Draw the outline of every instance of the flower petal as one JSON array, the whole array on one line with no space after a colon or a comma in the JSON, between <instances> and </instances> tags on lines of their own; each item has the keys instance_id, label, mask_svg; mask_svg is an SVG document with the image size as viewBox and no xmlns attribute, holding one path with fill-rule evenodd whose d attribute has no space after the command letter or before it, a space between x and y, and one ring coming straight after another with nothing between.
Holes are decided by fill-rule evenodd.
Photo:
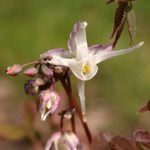
<instances>
[{"instance_id":1,"label":"flower petal","mask_svg":"<svg viewBox=\"0 0 150 150\"><path fill-rule=\"evenodd\" d=\"M88 48L88 51L90 56L96 55L102 52L108 52L112 51L113 45L113 43L111 43L111 44L107 46L105 45L94 45Z\"/></svg>"},{"instance_id":2,"label":"flower petal","mask_svg":"<svg viewBox=\"0 0 150 150\"><path fill-rule=\"evenodd\" d=\"M95 61L92 57L92 59L87 57L87 58L80 61L76 61L74 60L70 61L70 62L69 66L73 74L79 79L85 81L89 80L94 77L98 70L98 68L96 64L95 66ZM89 66L89 71L88 71L85 73L83 73L83 69L85 65L85 64Z\"/></svg>"},{"instance_id":3,"label":"flower petal","mask_svg":"<svg viewBox=\"0 0 150 150\"><path fill-rule=\"evenodd\" d=\"M61 139L62 142L66 145L68 145L66 146L70 149L68 150L72 149L70 150L75 150L79 143L79 139L78 138L73 132L69 131L64 134L62 134Z\"/></svg>"},{"instance_id":4,"label":"flower petal","mask_svg":"<svg viewBox=\"0 0 150 150\"><path fill-rule=\"evenodd\" d=\"M58 48L60 49L56 49L50 50L45 53L41 54L40 59L43 59L47 57L48 56L53 58L49 61L47 59L47 62L55 65L58 65L67 66L67 68L70 60L71 59L75 57L72 52L68 51L66 51L62 48Z\"/></svg>"},{"instance_id":5,"label":"flower petal","mask_svg":"<svg viewBox=\"0 0 150 150\"><path fill-rule=\"evenodd\" d=\"M57 140L61 137L61 132L57 132L53 134L47 142L45 149L45 150L49 150L51 147L53 142Z\"/></svg>"},{"instance_id":6,"label":"flower petal","mask_svg":"<svg viewBox=\"0 0 150 150\"><path fill-rule=\"evenodd\" d=\"M83 121L86 122L87 121L86 114L85 101L85 86L84 81L83 81L79 79L77 79L77 82L78 92L80 100L82 113L83 117Z\"/></svg>"},{"instance_id":7,"label":"flower petal","mask_svg":"<svg viewBox=\"0 0 150 150\"><path fill-rule=\"evenodd\" d=\"M135 50L140 47L144 44L144 42L140 42L139 44L133 47L128 49L115 51L107 52L101 52L94 56L96 64L101 62L105 60L119 55L123 55L124 54L132 51Z\"/></svg>"},{"instance_id":8,"label":"flower petal","mask_svg":"<svg viewBox=\"0 0 150 150\"><path fill-rule=\"evenodd\" d=\"M70 52L71 50L73 54L76 55L76 59L81 60L83 58L87 57L88 53L88 50L86 36L86 32L85 28L87 27L87 22L81 22L80 24L79 20L74 26L73 30L70 35L70 38L68 42L68 46L70 50Z\"/></svg>"}]
</instances>

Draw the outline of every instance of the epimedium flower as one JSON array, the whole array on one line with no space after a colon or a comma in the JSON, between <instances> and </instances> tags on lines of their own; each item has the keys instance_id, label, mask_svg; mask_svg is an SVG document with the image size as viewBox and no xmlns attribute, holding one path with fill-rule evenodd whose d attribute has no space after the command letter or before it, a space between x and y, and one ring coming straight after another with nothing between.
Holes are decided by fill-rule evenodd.
<instances>
[{"instance_id":1,"label":"epimedium flower","mask_svg":"<svg viewBox=\"0 0 150 150\"><path fill-rule=\"evenodd\" d=\"M56 91L49 89L42 91L38 96L36 102L37 107L37 111L41 110L40 111L41 115L41 121L45 121L47 116L50 115L52 115L59 105L60 101L60 97Z\"/></svg>"},{"instance_id":2,"label":"epimedium flower","mask_svg":"<svg viewBox=\"0 0 150 150\"><path fill-rule=\"evenodd\" d=\"M36 94L37 94L38 90L39 90L39 86L34 85L35 80L27 80L25 84L24 89L26 94L29 95L31 94L32 96Z\"/></svg>"},{"instance_id":3,"label":"epimedium flower","mask_svg":"<svg viewBox=\"0 0 150 150\"><path fill-rule=\"evenodd\" d=\"M77 148L81 150L82 150L82 147L80 142L78 138L74 133L70 131L67 131L63 133L59 132L54 133L49 140L48 140L46 145L45 150L53 150L51 149L58 150L77 150Z\"/></svg>"},{"instance_id":4,"label":"epimedium flower","mask_svg":"<svg viewBox=\"0 0 150 150\"><path fill-rule=\"evenodd\" d=\"M22 66L18 64L14 64L13 66L9 66L5 72L9 75L14 76L18 75L22 70Z\"/></svg>"},{"instance_id":5,"label":"epimedium flower","mask_svg":"<svg viewBox=\"0 0 150 150\"><path fill-rule=\"evenodd\" d=\"M88 47L86 36L86 32L87 22L80 22L78 21L74 26L73 30L70 35L70 40L69 38L68 45L69 51L65 51L65 50L61 48L50 50L45 53L41 54L41 59L51 64L58 65L66 66L69 67L77 79L77 83L81 105L83 117L83 120L86 121L86 115L85 117L86 112L85 107L84 81L85 81L89 80L95 76L98 70L98 68L97 64L107 59L130 52L138 48L143 45L144 41L135 46L131 48L123 50L116 51L112 51L113 45L113 44L107 45L109 46L101 45L94 45L90 47ZM45 59L49 57L52 59Z\"/></svg>"}]
</instances>

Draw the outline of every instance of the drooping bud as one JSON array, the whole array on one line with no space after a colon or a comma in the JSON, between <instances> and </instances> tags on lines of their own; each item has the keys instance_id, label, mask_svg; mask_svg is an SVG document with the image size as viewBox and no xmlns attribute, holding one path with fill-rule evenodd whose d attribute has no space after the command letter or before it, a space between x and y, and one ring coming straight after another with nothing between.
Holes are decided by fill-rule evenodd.
<instances>
[{"instance_id":1,"label":"drooping bud","mask_svg":"<svg viewBox=\"0 0 150 150\"><path fill-rule=\"evenodd\" d=\"M40 93L37 98L36 103L37 107L37 111L40 110L41 116L41 121L45 121L47 116L50 115L52 115L59 105L60 101L60 97L57 92L49 89L47 90L45 90Z\"/></svg>"},{"instance_id":2,"label":"drooping bud","mask_svg":"<svg viewBox=\"0 0 150 150\"><path fill-rule=\"evenodd\" d=\"M42 64L41 69L42 73L47 76L53 76L53 73L51 69L46 66L43 66Z\"/></svg>"},{"instance_id":3,"label":"drooping bud","mask_svg":"<svg viewBox=\"0 0 150 150\"><path fill-rule=\"evenodd\" d=\"M56 73L60 73L64 71L63 70L62 67L58 66L57 65L54 69L55 74Z\"/></svg>"},{"instance_id":4,"label":"drooping bud","mask_svg":"<svg viewBox=\"0 0 150 150\"><path fill-rule=\"evenodd\" d=\"M31 77L35 76L38 72L38 69L34 67L32 67L28 69L23 72L23 74L24 74Z\"/></svg>"},{"instance_id":5,"label":"drooping bud","mask_svg":"<svg viewBox=\"0 0 150 150\"><path fill-rule=\"evenodd\" d=\"M39 77L37 78L36 78L34 83L32 84L36 86L40 86L45 84L47 80Z\"/></svg>"},{"instance_id":6,"label":"drooping bud","mask_svg":"<svg viewBox=\"0 0 150 150\"><path fill-rule=\"evenodd\" d=\"M63 116L65 120L67 120L71 119L74 112L75 112L75 108L72 108L71 111L67 111Z\"/></svg>"},{"instance_id":7,"label":"drooping bud","mask_svg":"<svg viewBox=\"0 0 150 150\"><path fill-rule=\"evenodd\" d=\"M38 86L34 86L34 84L35 80L27 80L24 87L26 95L27 94L28 95L32 94L30 95L34 95L38 92L39 88Z\"/></svg>"},{"instance_id":8,"label":"drooping bud","mask_svg":"<svg viewBox=\"0 0 150 150\"><path fill-rule=\"evenodd\" d=\"M80 143L78 138L73 132L69 131L66 131L68 132L64 132L63 135L61 132L57 132L53 134L49 140L48 140L46 145L45 150L55 149L56 150L77 150L78 147L78 150L82 150L82 148L81 143Z\"/></svg>"},{"instance_id":9,"label":"drooping bud","mask_svg":"<svg viewBox=\"0 0 150 150\"><path fill-rule=\"evenodd\" d=\"M21 71L22 70L22 66L18 64L14 64L13 66L9 66L5 72L9 75L14 76L18 75Z\"/></svg>"}]
</instances>

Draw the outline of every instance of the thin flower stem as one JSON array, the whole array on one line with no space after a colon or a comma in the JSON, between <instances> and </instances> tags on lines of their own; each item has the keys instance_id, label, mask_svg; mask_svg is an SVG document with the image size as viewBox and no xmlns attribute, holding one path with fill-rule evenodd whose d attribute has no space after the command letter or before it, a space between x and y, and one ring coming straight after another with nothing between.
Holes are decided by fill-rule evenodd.
<instances>
[{"instance_id":1,"label":"thin flower stem","mask_svg":"<svg viewBox=\"0 0 150 150\"><path fill-rule=\"evenodd\" d=\"M36 64L40 64L42 62L39 60L35 60L37 61L31 62L24 64L20 65L23 67L27 67L25 66Z\"/></svg>"},{"instance_id":2,"label":"thin flower stem","mask_svg":"<svg viewBox=\"0 0 150 150\"><path fill-rule=\"evenodd\" d=\"M75 122L75 117L73 112L71 120L72 130L75 134L76 133ZM68 87L70 91L70 93L72 93L71 84L70 78L68 74L67 79ZM73 105L70 97L69 95L69 99L70 107L74 106Z\"/></svg>"},{"instance_id":3,"label":"thin flower stem","mask_svg":"<svg viewBox=\"0 0 150 150\"><path fill-rule=\"evenodd\" d=\"M50 90L53 90L54 89L55 79L56 78L52 77L52 83L50 87Z\"/></svg>"},{"instance_id":4,"label":"thin flower stem","mask_svg":"<svg viewBox=\"0 0 150 150\"><path fill-rule=\"evenodd\" d=\"M80 119L85 131L90 144L92 143L92 137L89 129L86 123L86 122L83 121L82 113L80 108L78 104L74 98L73 99L72 93L71 95L69 88L68 90L68 86L64 79L60 76L62 75L57 74L58 79L60 80L68 96L72 102L72 103L76 109L78 115Z\"/></svg>"},{"instance_id":5,"label":"thin flower stem","mask_svg":"<svg viewBox=\"0 0 150 150\"><path fill-rule=\"evenodd\" d=\"M62 135L64 133L63 120L63 115L65 114L62 114L61 117L61 122L60 123Z\"/></svg>"}]
</instances>

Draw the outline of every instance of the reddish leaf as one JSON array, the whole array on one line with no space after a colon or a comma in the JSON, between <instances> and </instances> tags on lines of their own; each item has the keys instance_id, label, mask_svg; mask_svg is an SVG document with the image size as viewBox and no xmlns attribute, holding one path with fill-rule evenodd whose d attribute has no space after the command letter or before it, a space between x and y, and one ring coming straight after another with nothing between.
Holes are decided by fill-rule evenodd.
<instances>
[{"instance_id":1,"label":"reddish leaf","mask_svg":"<svg viewBox=\"0 0 150 150\"><path fill-rule=\"evenodd\" d=\"M142 144L148 148L150 148L150 133L146 132L148 131L142 130L138 130L134 132L134 135L135 141Z\"/></svg>"},{"instance_id":2,"label":"reddish leaf","mask_svg":"<svg viewBox=\"0 0 150 150\"><path fill-rule=\"evenodd\" d=\"M128 29L131 40L130 46L131 45L135 37L136 31L136 25L135 14L132 8L132 4L130 2L130 7L128 4L127 7L127 21Z\"/></svg>"},{"instance_id":3,"label":"reddish leaf","mask_svg":"<svg viewBox=\"0 0 150 150\"><path fill-rule=\"evenodd\" d=\"M121 27L117 32L114 43L113 44L113 49L117 43L119 38L120 38L121 33L122 33L125 22L124 21Z\"/></svg>"},{"instance_id":4,"label":"reddish leaf","mask_svg":"<svg viewBox=\"0 0 150 150\"><path fill-rule=\"evenodd\" d=\"M137 149L133 141L133 140L118 136L114 136L113 138L112 136L112 142L117 146L115 147L119 150L137 150Z\"/></svg>"},{"instance_id":5,"label":"reddish leaf","mask_svg":"<svg viewBox=\"0 0 150 150\"><path fill-rule=\"evenodd\" d=\"M150 99L144 107L143 107L137 112L138 114L141 113L148 111L150 111Z\"/></svg>"},{"instance_id":6,"label":"reddish leaf","mask_svg":"<svg viewBox=\"0 0 150 150\"><path fill-rule=\"evenodd\" d=\"M105 4L108 4L115 1L119 3L122 2L130 2L134 0L110 0Z\"/></svg>"},{"instance_id":7,"label":"reddish leaf","mask_svg":"<svg viewBox=\"0 0 150 150\"><path fill-rule=\"evenodd\" d=\"M114 0L119 3L122 2L132 2L134 0Z\"/></svg>"},{"instance_id":8,"label":"reddish leaf","mask_svg":"<svg viewBox=\"0 0 150 150\"><path fill-rule=\"evenodd\" d=\"M115 1L116 0L110 0L105 4L108 4Z\"/></svg>"},{"instance_id":9,"label":"reddish leaf","mask_svg":"<svg viewBox=\"0 0 150 150\"><path fill-rule=\"evenodd\" d=\"M104 132L101 132L95 136L94 140L93 141L91 146L91 150L108 150L109 144L111 140L111 136L112 137L108 132L102 131Z\"/></svg>"},{"instance_id":10,"label":"reddish leaf","mask_svg":"<svg viewBox=\"0 0 150 150\"><path fill-rule=\"evenodd\" d=\"M123 3L118 3L118 4L115 15L115 19L113 27L113 31L111 35L110 39L112 39L115 33L119 30L120 30L120 29L123 25L126 18L126 14L127 8L126 10L127 6L127 3L121 2Z\"/></svg>"}]
</instances>

